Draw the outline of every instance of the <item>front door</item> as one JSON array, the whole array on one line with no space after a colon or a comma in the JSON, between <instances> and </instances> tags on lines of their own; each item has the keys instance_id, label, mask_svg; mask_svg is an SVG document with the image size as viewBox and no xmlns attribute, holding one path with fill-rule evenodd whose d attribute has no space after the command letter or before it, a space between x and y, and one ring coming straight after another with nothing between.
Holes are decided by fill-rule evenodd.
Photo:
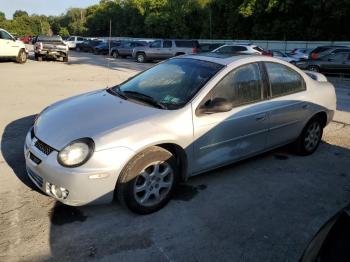
<instances>
[{"instance_id":1,"label":"front door","mask_svg":"<svg viewBox=\"0 0 350 262\"><path fill-rule=\"evenodd\" d=\"M19 48L19 44L6 32L2 30L0 30L0 56L7 57L13 57L18 55Z\"/></svg>"},{"instance_id":2,"label":"front door","mask_svg":"<svg viewBox=\"0 0 350 262\"><path fill-rule=\"evenodd\" d=\"M227 112L208 114L198 114L198 110L193 109L194 140L194 160L195 158L194 173L199 172L216 167L264 150L267 136L268 126L268 112L265 105L264 98L265 100L264 84L259 64L255 63L245 65L241 66L228 73L208 94L201 103L199 107L216 99L224 99L228 100L232 103L233 109Z\"/></svg>"}]
</instances>

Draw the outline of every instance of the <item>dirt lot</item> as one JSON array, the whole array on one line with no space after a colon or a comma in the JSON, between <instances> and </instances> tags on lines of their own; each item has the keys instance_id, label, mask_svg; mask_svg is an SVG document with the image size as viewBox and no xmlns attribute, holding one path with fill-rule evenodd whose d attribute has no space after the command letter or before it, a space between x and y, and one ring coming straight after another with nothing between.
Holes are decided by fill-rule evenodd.
<instances>
[{"instance_id":1,"label":"dirt lot","mask_svg":"<svg viewBox=\"0 0 350 262\"><path fill-rule=\"evenodd\" d=\"M95 261L297 261L308 242L324 222L337 211L350 202L350 82L332 79L336 84L340 111L336 113L335 121L326 128L323 141L318 151L310 157L296 157L283 148L246 161L195 177L177 190L174 200L160 212L145 216L140 216L133 214L116 203L107 205L70 208L59 204L52 199L38 192L26 176L24 168L23 147L25 133L32 124L34 116L52 102L77 94L115 84L150 66L146 64L141 65L125 60L110 60L92 55L72 53L71 60L67 65L61 62L39 62L31 61L23 65L7 62L0 62L0 132L1 144L0 167L0 261ZM112 69L107 71L109 62Z\"/></svg>"}]
</instances>

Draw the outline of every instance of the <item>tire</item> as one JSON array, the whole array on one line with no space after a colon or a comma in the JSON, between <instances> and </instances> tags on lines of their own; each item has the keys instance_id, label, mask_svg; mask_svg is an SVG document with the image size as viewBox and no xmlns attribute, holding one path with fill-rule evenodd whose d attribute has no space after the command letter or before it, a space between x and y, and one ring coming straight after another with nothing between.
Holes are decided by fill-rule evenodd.
<instances>
[{"instance_id":1,"label":"tire","mask_svg":"<svg viewBox=\"0 0 350 262\"><path fill-rule=\"evenodd\" d=\"M64 57L63 58L63 62L68 62L68 55Z\"/></svg>"},{"instance_id":2,"label":"tire","mask_svg":"<svg viewBox=\"0 0 350 262\"><path fill-rule=\"evenodd\" d=\"M317 66L311 65L312 66L308 66L307 69L307 70L315 72L320 72L320 68Z\"/></svg>"},{"instance_id":3,"label":"tire","mask_svg":"<svg viewBox=\"0 0 350 262\"><path fill-rule=\"evenodd\" d=\"M315 116L307 123L299 137L295 143L293 143L293 148L295 153L299 155L310 155L315 152L319 145L321 141L323 133L324 124L321 118L317 116Z\"/></svg>"},{"instance_id":4,"label":"tire","mask_svg":"<svg viewBox=\"0 0 350 262\"><path fill-rule=\"evenodd\" d=\"M22 64L26 63L27 59L27 54L22 48L19 52L17 57L16 58L16 62L20 64Z\"/></svg>"},{"instance_id":5,"label":"tire","mask_svg":"<svg viewBox=\"0 0 350 262\"><path fill-rule=\"evenodd\" d=\"M137 53L136 56L136 60L138 63L142 63L146 62L146 55L143 53Z\"/></svg>"},{"instance_id":6,"label":"tire","mask_svg":"<svg viewBox=\"0 0 350 262\"><path fill-rule=\"evenodd\" d=\"M119 176L116 188L116 194L120 202L134 212L140 214L148 214L157 211L167 204L171 198L174 188L177 183L179 175L175 157L168 151L159 147L153 146L136 155L125 167Z\"/></svg>"},{"instance_id":7,"label":"tire","mask_svg":"<svg viewBox=\"0 0 350 262\"><path fill-rule=\"evenodd\" d=\"M43 61L43 57L39 55L35 55L35 60L40 62Z\"/></svg>"},{"instance_id":8,"label":"tire","mask_svg":"<svg viewBox=\"0 0 350 262\"><path fill-rule=\"evenodd\" d=\"M116 57L117 59L119 55L117 51L113 51L112 53L112 57L116 59Z\"/></svg>"}]
</instances>

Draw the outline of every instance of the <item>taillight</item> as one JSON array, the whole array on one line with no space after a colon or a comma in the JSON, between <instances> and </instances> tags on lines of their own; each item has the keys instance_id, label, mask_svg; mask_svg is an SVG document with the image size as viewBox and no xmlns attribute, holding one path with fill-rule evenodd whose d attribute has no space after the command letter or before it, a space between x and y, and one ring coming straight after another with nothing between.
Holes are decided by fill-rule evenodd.
<instances>
[{"instance_id":1,"label":"taillight","mask_svg":"<svg viewBox=\"0 0 350 262\"><path fill-rule=\"evenodd\" d=\"M192 53L198 53L198 48L197 47L193 47L192 49Z\"/></svg>"},{"instance_id":2,"label":"taillight","mask_svg":"<svg viewBox=\"0 0 350 262\"><path fill-rule=\"evenodd\" d=\"M311 56L312 59L317 59L318 55L317 53L312 53Z\"/></svg>"}]
</instances>

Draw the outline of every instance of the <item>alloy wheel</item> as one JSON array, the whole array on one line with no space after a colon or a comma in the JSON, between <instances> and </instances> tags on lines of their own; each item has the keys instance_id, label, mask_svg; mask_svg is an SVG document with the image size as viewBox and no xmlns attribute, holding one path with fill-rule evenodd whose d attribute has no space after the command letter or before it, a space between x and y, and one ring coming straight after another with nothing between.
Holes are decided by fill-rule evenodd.
<instances>
[{"instance_id":1,"label":"alloy wheel","mask_svg":"<svg viewBox=\"0 0 350 262\"><path fill-rule=\"evenodd\" d=\"M309 126L306 132L304 142L305 148L307 151L311 151L315 149L317 146L321 138L321 127L319 123L320 122L315 121Z\"/></svg>"},{"instance_id":2,"label":"alloy wheel","mask_svg":"<svg viewBox=\"0 0 350 262\"><path fill-rule=\"evenodd\" d=\"M170 165L164 161L159 162L154 162L150 164L140 172L135 181L134 186L134 196L137 203L143 206L153 206L158 204L164 199L165 199L172 187L174 180L174 171Z\"/></svg>"}]
</instances>

